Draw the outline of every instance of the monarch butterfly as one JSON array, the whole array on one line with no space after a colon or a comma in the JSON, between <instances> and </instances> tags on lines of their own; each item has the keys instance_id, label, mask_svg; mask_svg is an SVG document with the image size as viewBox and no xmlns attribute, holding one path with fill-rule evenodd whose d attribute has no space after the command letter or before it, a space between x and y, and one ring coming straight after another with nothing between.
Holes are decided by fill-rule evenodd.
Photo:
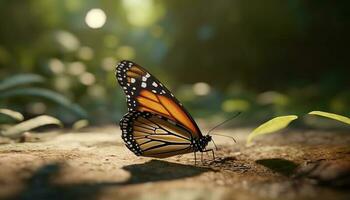
<instances>
[{"instance_id":1,"label":"monarch butterfly","mask_svg":"<svg viewBox=\"0 0 350 200\"><path fill-rule=\"evenodd\" d=\"M214 157L213 149L207 149L207 145L212 139L210 135L203 135L194 120L179 101L175 97L163 84L142 67L130 61L121 61L116 68L116 77L126 96L128 111L121 120L119 124L122 132L122 137L127 148L132 151L135 155L140 156L162 158L194 152L206 152L211 151Z\"/></svg>"}]
</instances>

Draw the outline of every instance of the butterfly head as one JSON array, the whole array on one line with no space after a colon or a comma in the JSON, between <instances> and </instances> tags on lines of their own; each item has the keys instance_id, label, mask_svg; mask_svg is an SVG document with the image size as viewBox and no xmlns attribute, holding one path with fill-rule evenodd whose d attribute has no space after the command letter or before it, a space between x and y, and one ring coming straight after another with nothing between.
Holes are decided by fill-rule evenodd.
<instances>
[{"instance_id":1,"label":"butterfly head","mask_svg":"<svg viewBox=\"0 0 350 200\"><path fill-rule=\"evenodd\" d=\"M204 138L204 140L208 143L212 140L212 136L209 135L205 135Z\"/></svg>"},{"instance_id":2,"label":"butterfly head","mask_svg":"<svg viewBox=\"0 0 350 200\"><path fill-rule=\"evenodd\" d=\"M196 151L201 151L205 150L206 147L211 140L212 142L212 139L210 135L206 135L194 141L194 147Z\"/></svg>"}]
</instances>

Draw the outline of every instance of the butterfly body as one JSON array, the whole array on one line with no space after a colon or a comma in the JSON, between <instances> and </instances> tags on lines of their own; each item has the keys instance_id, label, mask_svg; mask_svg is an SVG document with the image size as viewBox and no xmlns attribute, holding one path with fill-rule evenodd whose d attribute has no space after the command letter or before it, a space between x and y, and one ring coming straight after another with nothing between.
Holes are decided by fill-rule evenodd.
<instances>
[{"instance_id":1,"label":"butterfly body","mask_svg":"<svg viewBox=\"0 0 350 200\"><path fill-rule=\"evenodd\" d=\"M116 74L116 78L123 89L125 93L128 107L128 111L120 121L119 125L122 131L122 137L128 149L132 151L136 156L141 156L161 158L194 152L200 152L213 151L206 148L211 139L209 135L203 136L197 125L191 116L183 106L165 86L147 71L138 65L130 61L123 61L117 65Z\"/></svg>"}]
</instances>

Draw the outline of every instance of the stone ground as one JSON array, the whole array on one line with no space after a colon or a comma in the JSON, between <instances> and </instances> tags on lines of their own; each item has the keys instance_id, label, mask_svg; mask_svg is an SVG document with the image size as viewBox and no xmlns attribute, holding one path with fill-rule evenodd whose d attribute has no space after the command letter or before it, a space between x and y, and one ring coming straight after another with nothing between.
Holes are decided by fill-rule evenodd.
<instances>
[{"instance_id":1,"label":"stone ground","mask_svg":"<svg viewBox=\"0 0 350 200\"><path fill-rule=\"evenodd\" d=\"M110 126L86 129L82 132L74 132L67 130L36 134L32 134L26 138L26 142L10 142L6 139L0 138L0 199L136 199L172 199L176 200L199 199L350 199L350 131L290 130L257 139L254 145L246 147L244 142L247 134L251 129L242 129L224 130L219 133L236 137L237 143L225 137L213 137L220 149L215 152L216 160L214 161L211 155L204 154L204 162L200 162L200 154L197 155L198 161L195 166L193 154L189 154L160 160L140 157L135 156L124 147L118 127Z\"/></svg>"}]
</instances>

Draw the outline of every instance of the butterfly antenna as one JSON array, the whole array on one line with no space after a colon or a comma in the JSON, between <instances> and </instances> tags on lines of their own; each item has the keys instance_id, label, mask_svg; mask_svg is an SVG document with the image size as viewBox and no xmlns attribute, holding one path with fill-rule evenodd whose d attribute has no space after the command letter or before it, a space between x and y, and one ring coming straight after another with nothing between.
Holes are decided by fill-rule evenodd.
<instances>
[{"instance_id":1,"label":"butterfly antenna","mask_svg":"<svg viewBox=\"0 0 350 200\"><path fill-rule=\"evenodd\" d=\"M218 134L213 134L211 135L216 135L230 138L236 143L236 140L231 136L224 135Z\"/></svg>"},{"instance_id":2,"label":"butterfly antenna","mask_svg":"<svg viewBox=\"0 0 350 200\"><path fill-rule=\"evenodd\" d=\"M242 113L240 112L237 113L237 114L230 118L220 123L209 130L207 134L208 135L215 129L222 125L235 118Z\"/></svg>"},{"instance_id":3,"label":"butterfly antenna","mask_svg":"<svg viewBox=\"0 0 350 200\"><path fill-rule=\"evenodd\" d=\"M213 139L210 141L212 141L215 147L215 148L217 152L218 148Z\"/></svg>"}]
</instances>

